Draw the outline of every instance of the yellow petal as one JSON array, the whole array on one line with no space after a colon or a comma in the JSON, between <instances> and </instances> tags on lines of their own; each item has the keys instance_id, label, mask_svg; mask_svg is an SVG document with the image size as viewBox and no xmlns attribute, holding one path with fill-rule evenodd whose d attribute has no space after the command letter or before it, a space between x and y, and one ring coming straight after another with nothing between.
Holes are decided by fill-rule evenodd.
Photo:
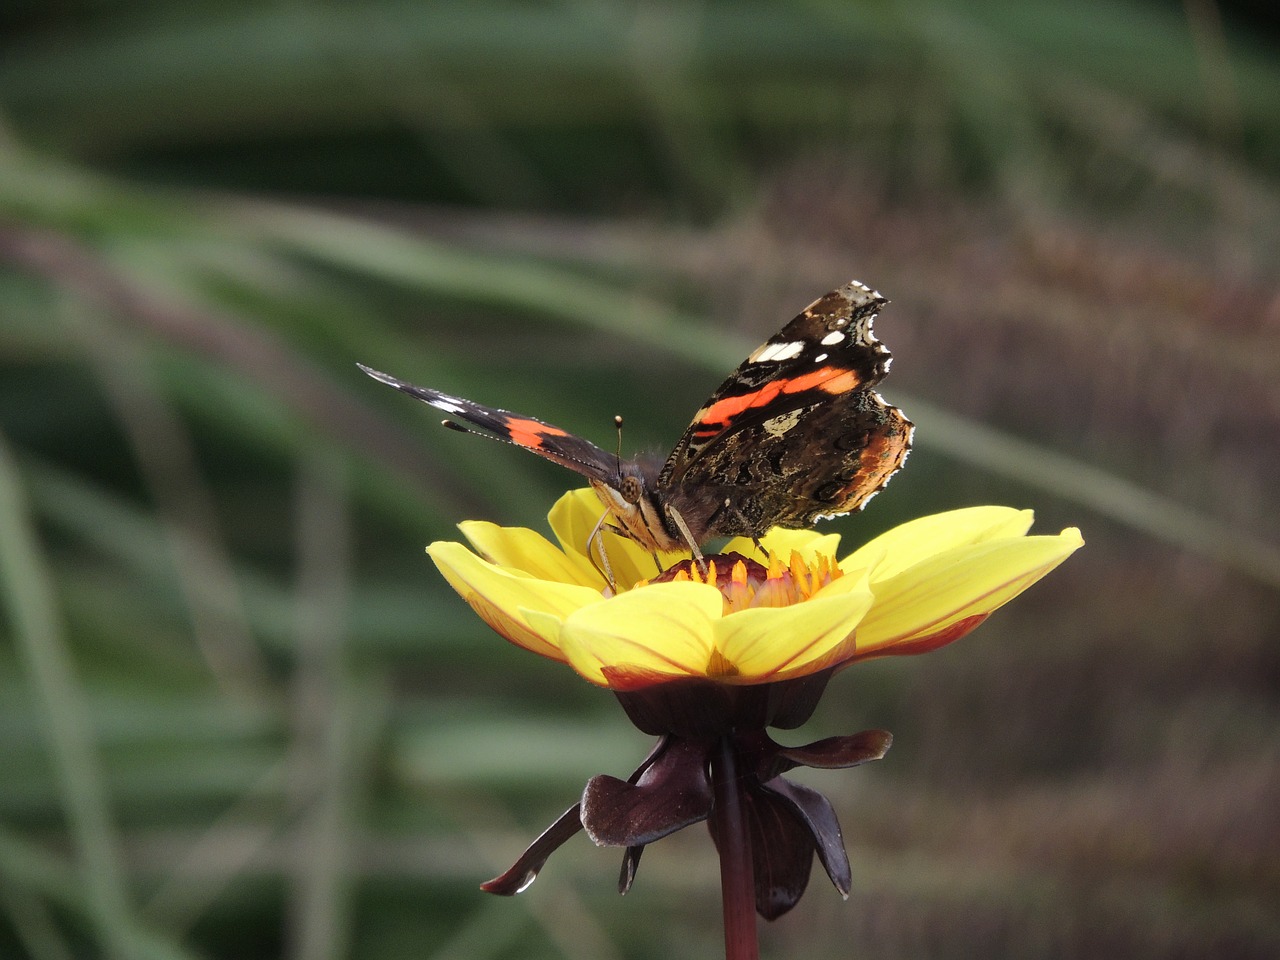
<instances>
[{"instance_id":1,"label":"yellow petal","mask_svg":"<svg viewBox=\"0 0 1280 960\"><path fill-rule=\"evenodd\" d=\"M604 506L591 488L586 487L569 490L559 498L548 513L552 528L567 551L574 551L585 556L585 540L605 510ZM584 534L580 539L576 534L579 530ZM566 543L566 538L573 542Z\"/></svg>"},{"instance_id":2,"label":"yellow petal","mask_svg":"<svg viewBox=\"0 0 1280 960\"><path fill-rule=\"evenodd\" d=\"M560 633L565 618L557 614L533 608L522 607L518 610L518 614L531 630L537 633L546 642L557 650L557 658L567 663L568 659L561 649Z\"/></svg>"},{"instance_id":3,"label":"yellow petal","mask_svg":"<svg viewBox=\"0 0 1280 960\"><path fill-rule=\"evenodd\" d=\"M981 506L954 510L922 517L902 524L873 539L842 560L840 566L847 571L870 569L872 581L886 580L928 557L962 546L1005 537L1021 537L1031 527L1034 512L998 506Z\"/></svg>"},{"instance_id":4,"label":"yellow petal","mask_svg":"<svg viewBox=\"0 0 1280 960\"><path fill-rule=\"evenodd\" d=\"M481 556L511 572L523 573L538 579L589 586L599 590L601 579L582 555L568 555L537 532L524 527L504 527L485 521L465 521L458 525L463 534Z\"/></svg>"},{"instance_id":5,"label":"yellow petal","mask_svg":"<svg viewBox=\"0 0 1280 960\"><path fill-rule=\"evenodd\" d=\"M774 527L761 537L761 542L770 555L778 557L786 563L795 550L807 564L820 555L835 556L839 547L840 535L834 533L820 534L812 530L794 530ZM764 563L768 561L759 552L750 538L736 536L726 544L722 552L736 552Z\"/></svg>"},{"instance_id":6,"label":"yellow petal","mask_svg":"<svg viewBox=\"0 0 1280 960\"><path fill-rule=\"evenodd\" d=\"M781 608L755 608L733 613L714 623L716 646L724 662L732 666L734 673L718 678L728 682L760 682L803 673L849 637L872 604L872 594L863 583L861 587Z\"/></svg>"},{"instance_id":7,"label":"yellow petal","mask_svg":"<svg viewBox=\"0 0 1280 960\"><path fill-rule=\"evenodd\" d=\"M523 608L537 609L562 619L583 607L604 602L599 590L579 585L538 580L505 570L477 556L460 543L441 541L430 545L426 550L447 581L490 626L509 640L536 653L562 661L566 656L556 647L555 638L533 627L520 612Z\"/></svg>"},{"instance_id":8,"label":"yellow petal","mask_svg":"<svg viewBox=\"0 0 1280 960\"><path fill-rule=\"evenodd\" d=\"M571 556L580 556L590 566L591 561L587 553L589 540L606 509L593 492L588 488L569 492L560 498L550 511L548 518L553 531L567 554ZM641 579L651 579L660 572L649 553L628 539L604 530L598 541L604 544L613 576L620 591L627 589ZM603 584L603 578L597 573L598 580Z\"/></svg>"},{"instance_id":9,"label":"yellow petal","mask_svg":"<svg viewBox=\"0 0 1280 960\"><path fill-rule=\"evenodd\" d=\"M962 621L990 613L1049 572L1084 543L1077 528L1068 528L1056 536L1008 537L960 546L926 559L888 579L872 583L876 601L857 629L856 645L859 657L876 651L892 652L892 646L942 634Z\"/></svg>"},{"instance_id":10,"label":"yellow petal","mask_svg":"<svg viewBox=\"0 0 1280 960\"><path fill-rule=\"evenodd\" d=\"M610 687L614 673L665 679L704 676L714 645L713 622L722 618L723 600L719 591L710 585L691 582L669 582L644 586L597 605L584 607L565 619L559 633L559 646L573 668L593 683Z\"/></svg>"}]
</instances>

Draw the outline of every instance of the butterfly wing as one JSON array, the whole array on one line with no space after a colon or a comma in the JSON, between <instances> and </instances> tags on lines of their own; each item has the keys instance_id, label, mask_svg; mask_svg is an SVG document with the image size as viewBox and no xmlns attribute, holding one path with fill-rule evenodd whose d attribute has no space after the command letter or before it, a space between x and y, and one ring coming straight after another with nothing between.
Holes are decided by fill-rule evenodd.
<instances>
[{"instance_id":1,"label":"butterfly wing","mask_svg":"<svg viewBox=\"0 0 1280 960\"><path fill-rule=\"evenodd\" d=\"M374 379L389 385L477 428L486 436L522 447L588 478L610 485L616 484L619 473L618 457L606 452L592 443L536 418L488 407L432 389L414 385L358 363L361 370Z\"/></svg>"},{"instance_id":2,"label":"butterfly wing","mask_svg":"<svg viewBox=\"0 0 1280 960\"><path fill-rule=\"evenodd\" d=\"M703 406L669 458L659 478L659 495L678 511L698 542L715 536L758 535L773 526L808 527L818 519L857 510L900 468L910 448L912 424L898 409L886 403L874 388L888 371L892 355L872 334L872 323L887 299L855 281L816 300L744 361Z\"/></svg>"}]
</instances>

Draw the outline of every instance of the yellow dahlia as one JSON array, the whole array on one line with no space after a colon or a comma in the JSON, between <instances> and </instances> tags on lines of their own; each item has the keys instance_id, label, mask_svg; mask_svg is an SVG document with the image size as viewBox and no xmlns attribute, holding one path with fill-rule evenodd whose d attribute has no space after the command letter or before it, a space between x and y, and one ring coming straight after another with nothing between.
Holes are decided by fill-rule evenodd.
<instances>
[{"instance_id":1,"label":"yellow dahlia","mask_svg":"<svg viewBox=\"0 0 1280 960\"><path fill-rule=\"evenodd\" d=\"M964 508L921 518L896 527L837 561L838 535L777 529L760 538L764 554L749 540L733 540L703 569L676 554L655 558L620 536L602 534L616 593L585 552L588 539L599 518L600 504L591 490L568 492L548 516L559 546L534 531L472 520L459 525L471 548L456 542L434 542L427 551L447 580L485 622L510 641L533 652L567 663L590 682L619 691L639 690L660 683L695 679L733 686L772 683L802 677L871 657L925 652L955 640L1058 565L1084 542L1075 527L1054 535L1028 535L1033 513L997 506Z\"/></svg>"},{"instance_id":2,"label":"yellow dahlia","mask_svg":"<svg viewBox=\"0 0 1280 960\"><path fill-rule=\"evenodd\" d=\"M605 774L591 778L580 799L526 849L508 871L482 885L489 892L509 896L528 887L553 851L582 829L598 844L625 848L619 890L629 889L646 844L705 819L720 851L727 943L755 944L744 909L773 920L795 906L806 888L815 856L842 895L850 893L851 871L834 808L823 795L781 775L794 767L843 768L882 758L892 739L878 729L789 747L773 741L766 728L795 728L810 718L833 672L861 658L924 652L957 639L1064 560L1083 543L1074 527L1052 536L1028 536L1032 513L998 506L954 510L905 523L837 560L838 535L776 529L755 542L736 539L700 564L679 555L655 557L607 531L601 538L608 562L595 562L585 553L602 508L590 489L562 496L549 515L558 546L534 531L473 521L460 526L470 545L436 542L427 550L450 584L491 627L518 646L568 664L590 682L612 690L635 726L660 738L647 758L625 781Z\"/></svg>"}]
</instances>

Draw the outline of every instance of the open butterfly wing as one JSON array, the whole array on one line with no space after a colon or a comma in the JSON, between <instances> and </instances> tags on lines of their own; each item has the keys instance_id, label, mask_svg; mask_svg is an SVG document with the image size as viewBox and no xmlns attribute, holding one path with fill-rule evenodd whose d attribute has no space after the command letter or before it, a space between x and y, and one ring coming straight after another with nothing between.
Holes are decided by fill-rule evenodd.
<instances>
[{"instance_id":1,"label":"open butterfly wing","mask_svg":"<svg viewBox=\"0 0 1280 960\"><path fill-rule=\"evenodd\" d=\"M616 483L619 469L616 456L606 452L597 446L560 428L535 418L479 404L432 389L414 385L359 363L361 370L371 377L420 400L478 429L478 434L519 446L588 478L609 484Z\"/></svg>"}]
</instances>

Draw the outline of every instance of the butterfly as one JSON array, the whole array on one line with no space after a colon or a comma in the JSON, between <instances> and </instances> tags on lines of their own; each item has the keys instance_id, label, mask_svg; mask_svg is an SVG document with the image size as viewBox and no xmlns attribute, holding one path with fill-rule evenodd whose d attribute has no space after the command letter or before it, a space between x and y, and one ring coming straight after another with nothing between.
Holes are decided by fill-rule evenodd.
<instances>
[{"instance_id":1,"label":"butterfly","mask_svg":"<svg viewBox=\"0 0 1280 960\"><path fill-rule=\"evenodd\" d=\"M744 360L701 407L665 462L651 457L624 458L549 423L409 383L361 364L364 373L469 424L484 435L518 445L585 477L606 509L592 540L605 525L654 553L688 549L701 562L701 548L711 539L740 536L756 539L771 527L808 528L819 520L860 509L901 467L911 447L913 425L899 409L885 402L875 388L889 370L892 355L873 335L872 324L887 299L855 280L817 299ZM444 425L474 433L450 419Z\"/></svg>"}]
</instances>

